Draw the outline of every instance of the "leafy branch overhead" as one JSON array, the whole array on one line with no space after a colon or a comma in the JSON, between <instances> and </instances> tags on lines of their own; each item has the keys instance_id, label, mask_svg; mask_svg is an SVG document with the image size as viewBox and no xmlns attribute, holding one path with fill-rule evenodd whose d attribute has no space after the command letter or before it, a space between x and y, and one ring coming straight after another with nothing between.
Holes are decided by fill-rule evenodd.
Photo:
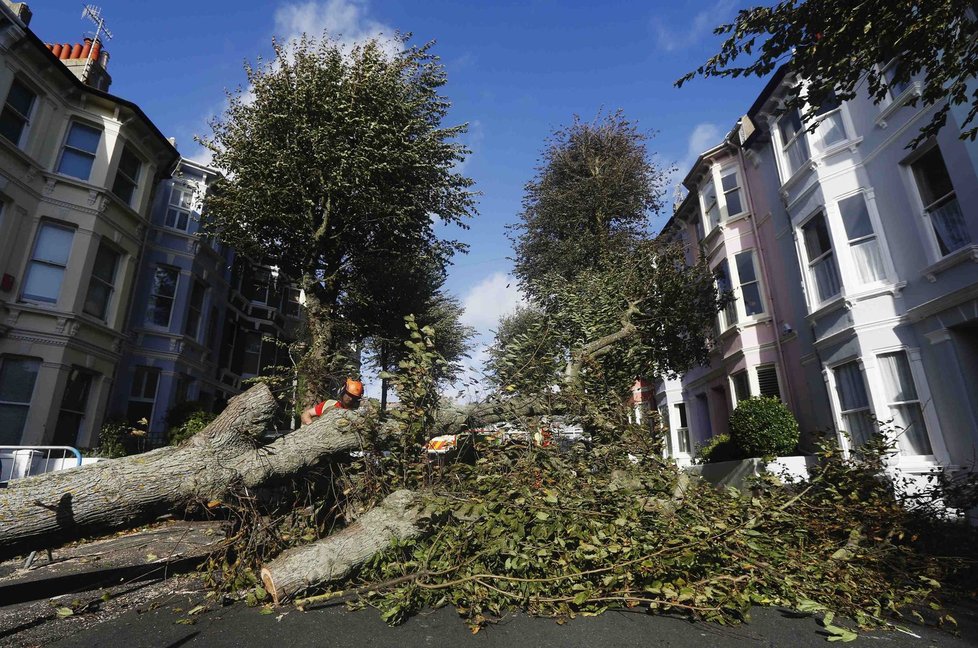
<instances>
[{"instance_id":1,"label":"leafy branch overhead","mask_svg":"<svg viewBox=\"0 0 978 648\"><path fill-rule=\"evenodd\" d=\"M912 146L937 133L945 125L953 107L961 106L961 116L956 115L962 138L974 139L978 131L974 118L978 112L978 98L973 81L978 71L978 50L974 47L978 32L973 3L962 0L873 0L853 3L846 0L788 0L772 6L756 6L739 11L734 21L717 27L714 33L726 37L716 54L700 67L676 81L679 87L697 76L712 77L766 76L783 64L790 64L792 71L807 82L790 89L786 107L799 107L809 118L836 99L849 99L865 92L877 103L884 100L892 88L903 88L913 79L920 79L920 95L911 94L908 103L938 106L931 120L922 127Z\"/></svg>"}]
</instances>

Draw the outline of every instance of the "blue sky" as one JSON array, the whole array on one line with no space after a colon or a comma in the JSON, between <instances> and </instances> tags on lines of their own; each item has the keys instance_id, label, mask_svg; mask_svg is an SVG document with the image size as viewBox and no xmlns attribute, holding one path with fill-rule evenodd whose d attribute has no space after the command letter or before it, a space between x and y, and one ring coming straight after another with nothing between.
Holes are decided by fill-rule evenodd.
<instances>
[{"instance_id":1,"label":"blue sky","mask_svg":"<svg viewBox=\"0 0 978 648\"><path fill-rule=\"evenodd\" d=\"M267 2L216 0L170 4L107 0L99 4L114 38L107 45L113 93L138 103L166 135L177 137L179 150L187 157L201 157L192 135L208 132L206 121L224 107L224 88L237 88L244 80L242 61L269 54L272 35L289 38L303 31L320 35L324 28L349 40L396 31L413 32L415 42L436 41L434 50L446 66L449 81L445 92L452 102L451 122L471 124L465 141L474 152L463 168L482 193L478 215L467 232L444 232L471 244L470 254L458 258L447 285L466 302L468 322L487 335L500 313L512 308L519 296L507 279L510 250L504 227L517 219L524 183L531 178L545 139L554 128L570 123L574 114L590 119L600 110L622 110L643 129L659 131L648 147L665 162L680 166L680 178L697 154L717 142L751 104L764 83L756 79L694 81L680 90L673 87L674 80L703 62L720 45L711 28L733 17L738 4L731 0L596 3L591 1L460 2L456 0L328 0L317 2ZM83 2L33 3L32 29L45 42L77 42L94 27L80 18ZM668 215L653 220L653 228L661 227Z\"/></svg>"}]
</instances>

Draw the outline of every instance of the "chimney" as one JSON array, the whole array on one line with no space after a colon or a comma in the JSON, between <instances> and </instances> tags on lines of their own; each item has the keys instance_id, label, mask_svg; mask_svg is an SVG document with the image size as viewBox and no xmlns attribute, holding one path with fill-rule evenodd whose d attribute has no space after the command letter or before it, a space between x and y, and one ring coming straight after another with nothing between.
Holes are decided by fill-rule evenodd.
<instances>
[{"instance_id":1,"label":"chimney","mask_svg":"<svg viewBox=\"0 0 978 648\"><path fill-rule=\"evenodd\" d=\"M101 41L85 38L83 43L46 44L47 48L77 77L83 82L96 89L103 91L107 91L112 81L107 71L107 65L109 58L108 52L101 48Z\"/></svg>"},{"instance_id":2,"label":"chimney","mask_svg":"<svg viewBox=\"0 0 978 648\"><path fill-rule=\"evenodd\" d=\"M23 22L24 26L28 26L32 17L32 13L28 5L23 2L12 2L9 0L2 0L5 5Z\"/></svg>"}]
</instances>

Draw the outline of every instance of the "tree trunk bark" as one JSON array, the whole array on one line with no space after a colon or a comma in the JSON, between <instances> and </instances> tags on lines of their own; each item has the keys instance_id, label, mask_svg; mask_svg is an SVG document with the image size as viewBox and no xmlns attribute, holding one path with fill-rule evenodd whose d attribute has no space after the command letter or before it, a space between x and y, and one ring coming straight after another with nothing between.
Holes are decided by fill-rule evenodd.
<instances>
[{"instance_id":1,"label":"tree trunk bark","mask_svg":"<svg viewBox=\"0 0 978 648\"><path fill-rule=\"evenodd\" d=\"M361 440L353 424L359 417L356 413L333 408L312 423L263 446L257 439L271 421L276 401L266 385L259 384L231 400L222 414L183 446L161 448L150 452L10 482L8 487L0 490L0 561L25 552L58 546L73 540L142 525L167 512L181 512L196 504L223 500L242 487L251 488L275 483L316 465L325 456L361 448Z\"/></svg>"},{"instance_id":2,"label":"tree trunk bark","mask_svg":"<svg viewBox=\"0 0 978 648\"><path fill-rule=\"evenodd\" d=\"M287 550L261 569L261 578L265 588L272 596L276 606L299 595L329 583L345 579L372 557L389 546L392 540L406 540L421 535L424 527L419 496L411 491L399 490L388 496L380 505L366 513L348 527L319 541Z\"/></svg>"}]
</instances>

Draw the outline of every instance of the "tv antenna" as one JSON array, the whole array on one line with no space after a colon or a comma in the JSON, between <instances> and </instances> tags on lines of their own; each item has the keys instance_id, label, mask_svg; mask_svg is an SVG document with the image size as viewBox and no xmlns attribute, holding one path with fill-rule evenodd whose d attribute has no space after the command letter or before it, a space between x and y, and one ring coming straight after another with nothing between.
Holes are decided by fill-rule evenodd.
<instances>
[{"instance_id":1,"label":"tv antenna","mask_svg":"<svg viewBox=\"0 0 978 648\"><path fill-rule=\"evenodd\" d=\"M83 74L83 78L87 80L95 47L95 43L100 43L103 33L107 41L114 37L105 25L105 21L103 17L101 8L95 5L88 4L83 7L82 18L89 18L96 26L96 30L93 45L90 49Z\"/></svg>"}]
</instances>

